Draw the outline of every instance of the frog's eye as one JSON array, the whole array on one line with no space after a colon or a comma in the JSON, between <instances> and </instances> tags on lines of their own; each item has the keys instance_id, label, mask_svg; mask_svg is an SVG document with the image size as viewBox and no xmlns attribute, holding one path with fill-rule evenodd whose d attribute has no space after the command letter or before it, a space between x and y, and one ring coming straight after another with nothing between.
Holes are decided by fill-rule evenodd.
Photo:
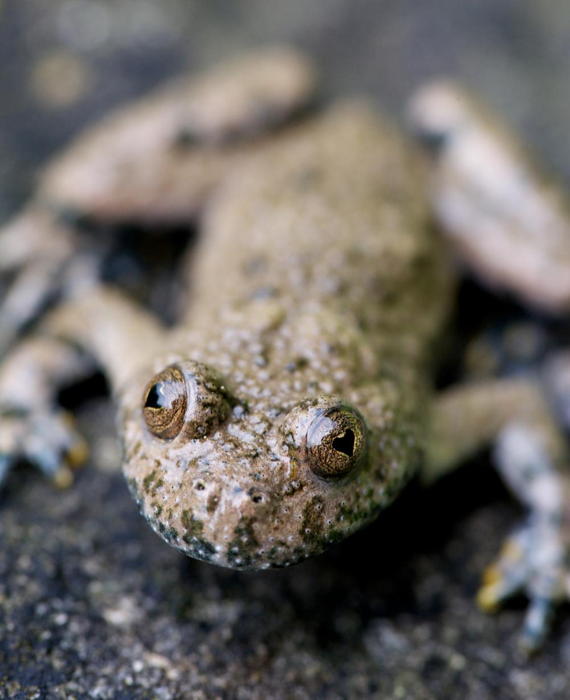
<instances>
[{"instance_id":1,"label":"frog's eye","mask_svg":"<svg viewBox=\"0 0 570 700\"><path fill-rule=\"evenodd\" d=\"M143 418L150 433L159 439L170 441L182 434L189 439L205 436L214 430L227 416L231 407L231 397L220 377L211 369L198 363L188 361L176 366L171 366L162 371L151 380L145 389L143 403Z\"/></svg>"},{"instance_id":2,"label":"frog's eye","mask_svg":"<svg viewBox=\"0 0 570 700\"><path fill-rule=\"evenodd\" d=\"M330 479L344 476L354 469L361 461L366 451L366 432L364 422L360 415L351 407L342 405L316 416L308 426L305 442L306 455L311 469L319 476Z\"/></svg>"},{"instance_id":3,"label":"frog's eye","mask_svg":"<svg viewBox=\"0 0 570 700\"><path fill-rule=\"evenodd\" d=\"M188 404L188 392L184 375L177 367L169 367L159 374L151 381L146 390L143 411L144 419L150 432L157 437L166 440L172 440L181 432Z\"/></svg>"}]
</instances>

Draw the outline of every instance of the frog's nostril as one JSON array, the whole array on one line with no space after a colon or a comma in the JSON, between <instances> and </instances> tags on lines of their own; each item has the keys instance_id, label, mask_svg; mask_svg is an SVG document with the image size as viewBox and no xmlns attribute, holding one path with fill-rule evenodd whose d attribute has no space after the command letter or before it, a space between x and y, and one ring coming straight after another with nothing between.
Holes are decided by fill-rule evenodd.
<instances>
[{"instance_id":1,"label":"frog's nostril","mask_svg":"<svg viewBox=\"0 0 570 700\"><path fill-rule=\"evenodd\" d=\"M199 491L203 491L206 488L204 483L200 481L197 481L194 486L195 490Z\"/></svg>"},{"instance_id":2,"label":"frog's nostril","mask_svg":"<svg viewBox=\"0 0 570 700\"><path fill-rule=\"evenodd\" d=\"M255 504L259 504L264 503L265 499L264 495L258 492L255 492L251 494L251 499Z\"/></svg>"}]
</instances>

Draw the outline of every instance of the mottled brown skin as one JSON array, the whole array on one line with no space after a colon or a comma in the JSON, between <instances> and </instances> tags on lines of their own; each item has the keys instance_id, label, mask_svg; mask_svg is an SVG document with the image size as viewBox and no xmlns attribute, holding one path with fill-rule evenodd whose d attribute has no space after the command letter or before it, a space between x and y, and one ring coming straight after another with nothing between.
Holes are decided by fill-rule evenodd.
<instances>
[{"instance_id":1,"label":"mottled brown skin","mask_svg":"<svg viewBox=\"0 0 570 700\"><path fill-rule=\"evenodd\" d=\"M364 104L344 104L304 126L292 129L288 138L262 154L221 192L211 209L190 273L192 282L187 319L165 342L167 349L120 394L125 451L124 472L146 519L168 542L189 555L229 567L256 569L289 565L316 554L368 523L391 502L420 464L433 343L446 316L451 280L438 239L431 229L422 193L421 167L398 133ZM175 401L179 383L169 398L167 438L152 433L157 426L152 386L165 376L190 376L189 409ZM312 462L306 436L327 426L327 414L351 429L349 450L355 453L354 465L326 439L314 448L321 465ZM178 421L180 433L173 438L172 422Z\"/></svg>"},{"instance_id":2,"label":"mottled brown skin","mask_svg":"<svg viewBox=\"0 0 570 700\"><path fill-rule=\"evenodd\" d=\"M494 444L494 460L503 480L529 512L486 575L477 600L489 611L521 591L530 600L521 638L525 650L538 649L547 634L554 607L570 595L567 448L536 381L529 376L468 383L432 395L432 354L453 297L453 276L424 204L424 165L391 125L364 104L342 104L315 118L297 119L312 96L314 71L309 61L294 51L268 51L231 64L127 108L84 135L46 170L35 202L0 234L0 251L9 268L23 266L10 301L0 311L15 310L4 341L6 347L55 282L67 299L44 319L40 336L23 339L0 366L0 482L20 457L36 464L60 484L68 484L82 444L55 402L57 385L85 374L85 351L102 366L120 403L125 475L144 515L164 539L191 556L239 569L285 566L317 554L370 521L391 502L418 467L426 483L444 475L480 449ZM435 148L430 190L435 217L459 253L483 279L509 290L525 302L559 313L568 309L570 209L560 188L552 188L519 149L461 90L441 84L426 88L412 101L411 114L416 131ZM120 292L98 283L91 288L80 259L72 265L73 240L50 225L64 247L47 272L34 226L45 220L47 202L50 212L73 209L100 222L133 220L141 224L186 222L201 214L201 241L188 271L183 320L172 332ZM25 281L36 258L47 277L29 302ZM36 254L22 256L21 233ZM67 267L68 285L60 285L58 271ZM551 371L561 389L563 366ZM564 413L566 400L553 391Z\"/></svg>"}]
</instances>

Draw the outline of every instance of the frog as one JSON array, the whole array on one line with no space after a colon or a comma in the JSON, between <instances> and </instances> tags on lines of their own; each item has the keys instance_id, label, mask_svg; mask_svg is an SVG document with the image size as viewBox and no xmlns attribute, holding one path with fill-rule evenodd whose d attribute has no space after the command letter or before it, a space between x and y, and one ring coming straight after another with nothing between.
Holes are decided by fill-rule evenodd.
<instances>
[{"instance_id":1,"label":"frog","mask_svg":"<svg viewBox=\"0 0 570 700\"><path fill-rule=\"evenodd\" d=\"M82 377L96 365L104 370L115 398L126 482L145 519L161 538L184 554L209 563L240 570L283 568L318 555L375 520L415 477L429 485L490 445L499 474L528 512L486 574L477 599L484 610L494 610L519 591L530 599L520 641L531 652L544 643L555 608L570 592L568 565L570 486L567 445L537 376L485 378L435 390L434 373L441 356L459 277L457 264L469 265L480 278L551 314L568 311L570 228L563 191L542 174L509 131L457 84L439 81L422 88L411 100L408 119L421 147L366 98L349 98L314 110L315 69L308 58L288 48L251 55L188 84L169 87L93 127L47 167L29 206L5 227L0 244L23 276L47 258L52 266L33 299L58 286L62 298L25 334L12 333L0 369L0 477L24 456L65 487L71 483L71 469L85 458L85 444L56 402L57 386ZM177 324L169 328L140 304L93 276L73 274L78 218L105 223L136 220L147 226L195 221L201 233L183 266L185 283ZM537 258L550 264L561 281L528 272ZM58 251L50 258L46 230ZM35 313L36 301L28 305L27 320ZM536 256L515 255L521 246Z\"/></svg>"}]
</instances>

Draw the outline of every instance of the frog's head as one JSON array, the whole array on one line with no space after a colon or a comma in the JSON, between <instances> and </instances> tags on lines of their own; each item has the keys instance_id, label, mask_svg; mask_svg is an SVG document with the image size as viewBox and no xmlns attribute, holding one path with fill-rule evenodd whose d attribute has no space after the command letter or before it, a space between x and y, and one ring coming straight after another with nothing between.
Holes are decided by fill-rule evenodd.
<instances>
[{"instance_id":1,"label":"frog's head","mask_svg":"<svg viewBox=\"0 0 570 700\"><path fill-rule=\"evenodd\" d=\"M276 402L274 391L259 392L259 398L240 399L216 371L203 364L187 360L175 362L133 386L130 398L123 400L123 436L125 447L125 472L132 491L149 523L166 541L189 555L228 567L256 569L285 566L318 554L374 518L401 488L412 465L411 438L390 432L395 410L384 401L363 400L362 410L337 396L318 394L312 397Z\"/></svg>"}]
</instances>

